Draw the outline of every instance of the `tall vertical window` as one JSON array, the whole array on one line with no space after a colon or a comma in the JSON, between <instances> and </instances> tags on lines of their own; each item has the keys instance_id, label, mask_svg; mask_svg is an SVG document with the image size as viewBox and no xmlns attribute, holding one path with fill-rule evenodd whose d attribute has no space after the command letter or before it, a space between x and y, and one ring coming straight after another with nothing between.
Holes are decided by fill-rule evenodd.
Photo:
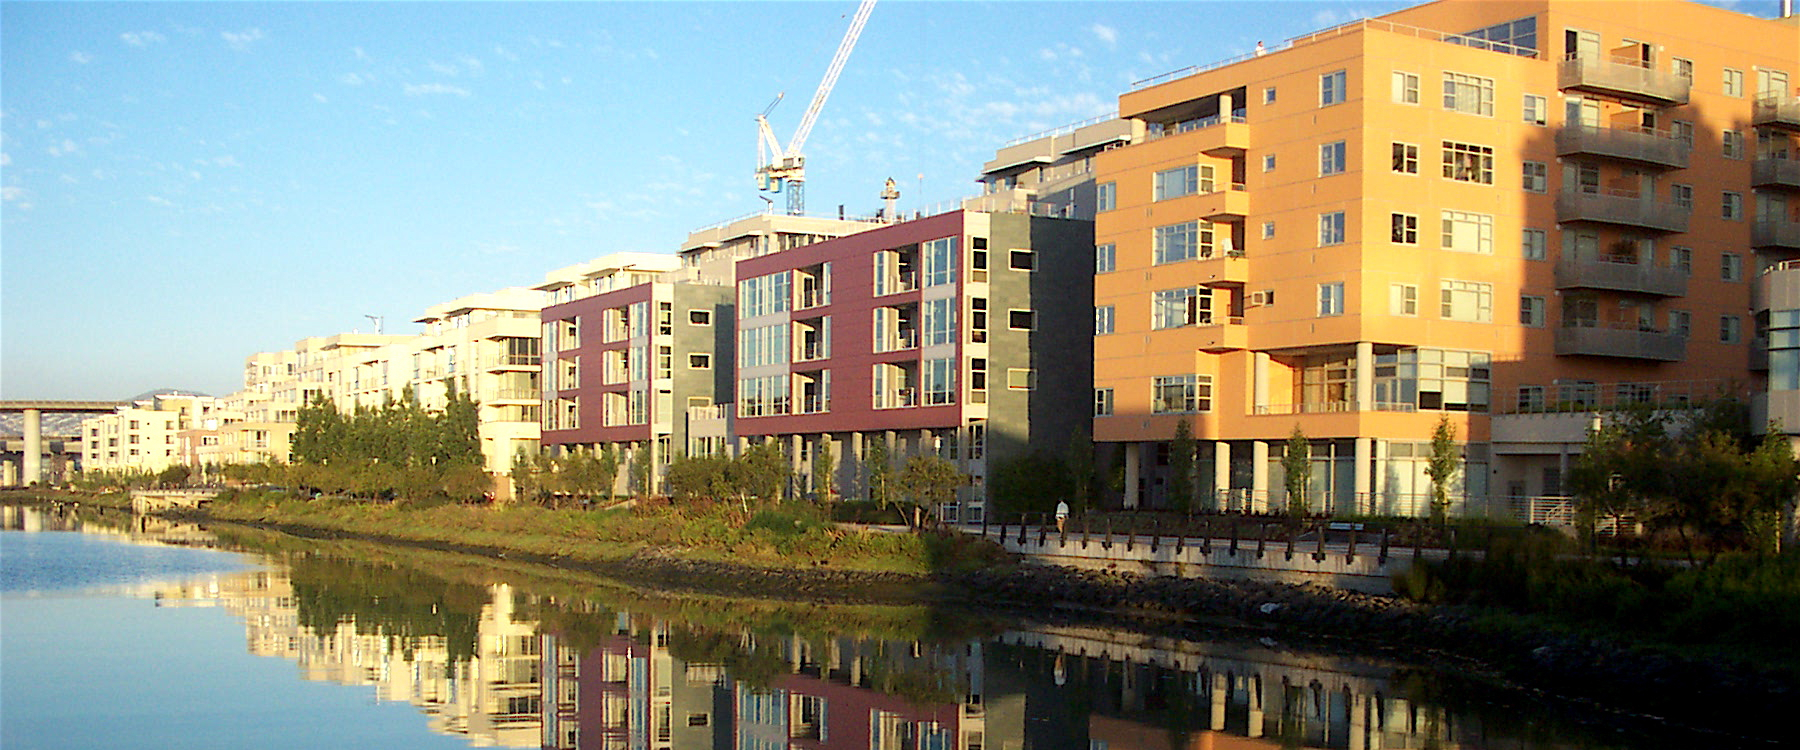
<instances>
[{"instance_id":1,"label":"tall vertical window","mask_svg":"<svg viewBox=\"0 0 1800 750\"><path fill-rule=\"evenodd\" d=\"M970 340L974 343L982 343L987 341L988 323L987 298L973 297L970 300Z\"/></svg>"},{"instance_id":2,"label":"tall vertical window","mask_svg":"<svg viewBox=\"0 0 1800 750\"><path fill-rule=\"evenodd\" d=\"M1528 228L1523 230L1522 237L1522 254L1525 260L1537 260L1541 261L1547 259L1547 234L1545 230Z\"/></svg>"},{"instance_id":3,"label":"tall vertical window","mask_svg":"<svg viewBox=\"0 0 1800 750\"><path fill-rule=\"evenodd\" d=\"M922 249L924 264L924 285L929 287L954 283L958 252L956 238L948 237L924 242Z\"/></svg>"},{"instance_id":4,"label":"tall vertical window","mask_svg":"<svg viewBox=\"0 0 1800 750\"><path fill-rule=\"evenodd\" d=\"M1345 287L1344 282L1331 282L1318 285L1318 315L1322 317L1343 315L1345 307Z\"/></svg>"},{"instance_id":5,"label":"tall vertical window","mask_svg":"<svg viewBox=\"0 0 1800 750\"><path fill-rule=\"evenodd\" d=\"M1493 116L1494 90L1494 79L1452 72L1445 72L1443 80L1444 106L1446 110L1485 116Z\"/></svg>"},{"instance_id":6,"label":"tall vertical window","mask_svg":"<svg viewBox=\"0 0 1800 750\"><path fill-rule=\"evenodd\" d=\"M1096 244L1095 251L1095 273L1102 273L1112 272L1115 268L1116 256L1116 246L1112 243Z\"/></svg>"},{"instance_id":7,"label":"tall vertical window","mask_svg":"<svg viewBox=\"0 0 1800 750\"><path fill-rule=\"evenodd\" d=\"M1328 106L1340 103L1347 99L1347 86L1346 71L1341 70L1325 74L1320 77L1320 92L1319 96L1320 106Z\"/></svg>"},{"instance_id":8,"label":"tall vertical window","mask_svg":"<svg viewBox=\"0 0 1800 750\"><path fill-rule=\"evenodd\" d=\"M1744 76L1741 70L1729 68L1724 68L1722 72L1722 91L1725 96L1734 97L1742 97L1744 88Z\"/></svg>"},{"instance_id":9,"label":"tall vertical window","mask_svg":"<svg viewBox=\"0 0 1800 750\"><path fill-rule=\"evenodd\" d=\"M1115 208L1115 197L1116 183L1108 182L1096 185L1096 211L1109 211Z\"/></svg>"},{"instance_id":10,"label":"tall vertical window","mask_svg":"<svg viewBox=\"0 0 1800 750\"><path fill-rule=\"evenodd\" d=\"M1453 180L1486 184L1493 184L1493 151L1491 147L1447 141L1442 141L1442 167L1443 177Z\"/></svg>"},{"instance_id":11,"label":"tall vertical window","mask_svg":"<svg viewBox=\"0 0 1800 750\"><path fill-rule=\"evenodd\" d=\"M1193 194L1199 190L1199 167L1195 165L1186 165L1181 167L1160 171L1154 175L1153 192L1153 200L1161 201Z\"/></svg>"},{"instance_id":12,"label":"tall vertical window","mask_svg":"<svg viewBox=\"0 0 1800 750\"><path fill-rule=\"evenodd\" d=\"M1441 212L1442 232L1442 247L1447 250L1484 254L1492 254L1494 218L1490 215L1458 211L1445 210Z\"/></svg>"},{"instance_id":13,"label":"tall vertical window","mask_svg":"<svg viewBox=\"0 0 1800 750\"><path fill-rule=\"evenodd\" d=\"M1548 171L1547 166L1544 162L1530 161L1524 161L1522 172L1522 186L1524 190L1537 193L1546 193L1548 188Z\"/></svg>"},{"instance_id":14,"label":"tall vertical window","mask_svg":"<svg viewBox=\"0 0 1800 750\"><path fill-rule=\"evenodd\" d=\"M1094 416L1110 416L1114 414L1113 395L1113 388L1096 388L1094 392Z\"/></svg>"},{"instance_id":15,"label":"tall vertical window","mask_svg":"<svg viewBox=\"0 0 1800 750\"><path fill-rule=\"evenodd\" d=\"M1692 249L1684 246L1672 246L1670 249L1669 266L1679 270L1685 275L1692 275Z\"/></svg>"},{"instance_id":16,"label":"tall vertical window","mask_svg":"<svg viewBox=\"0 0 1800 750\"><path fill-rule=\"evenodd\" d=\"M1102 335L1114 333L1114 315L1115 307L1111 305L1095 306L1095 335Z\"/></svg>"},{"instance_id":17,"label":"tall vertical window","mask_svg":"<svg viewBox=\"0 0 1800 750\"><path fill-rule=\"evenodd\" d=\"M1728 282L1738 282L1743 280L1743 259L1741 255L1734 253L1722 253L1721 258L1721 280Z\"/></svg>"},{"instance_id":18,"label":"tall vertical window","mask_svg":"<svg viewBox=\"0 0 1800 750\"><path fill-rule=\"evenodd\" d=\"M1440 315L1443 319L1470 322L1492 322L1492 287L1491 283L1451 280L1443 280L1440 286Z\"/></svg>"},{"instance_id":19,"label":"tall vertical window","mask_svg":"<svg viewBox=\"0 0 1800 750\"><path fill-rule=\"evenodd\" d=\"M1543 126L1547 124L1548 101L1546 97L1536 95L1527 94L1523 96L1523 107L1522 116L1525 123L1538 126Z\"/></svg>"},{"instance_id":20,"label":"tall vertical window","mask_svg":"<svg viewBox=\"0 0 1800 750\"><path fill-rule=\"evenodd\" d=\"M1400 71L1394 71L1392 75L1392 93L1394 102L1405 104L1418 104L1420 100L1419 89L1420 80L1417 74Z\"/></svg>"},{"instance_id":21,"label":"tall vertical window","mask_svg":"<svg viewBox=\"0 0 1800 750\"><path fill-rule=\"evenodd\" d=\"M956 301L952 298L941 298L922 302L924 345L928 346L954 343L956 339Z\"/></svg>"},{"instance_id":22,"label":"tall vertical window","mask_svg":"<svg viewBox=\"0 0 1800 750\"><path fill-rule=\"evenodd\" d=\"M1320 145L1320 154L1319 175L1326 176L1340 174L1346 170L1346 161L1347 155L1346 142L1341 140Z\"/></svg>"},{"instance_id":23,"label":"tall vertical window","mask_svg":"<svg viewBox=\"0 0 1800 750\"><path fill-rule=\"evenodd\" d=\"M950 404L955 402L956 383L955 384L956 358L926 359L923 363L923 379L924 401L926 405Z\"/></svg>"},{"instance_id":24,"label":"tall vertical window","mask_svg":"<svg viewBox=\"0 0 1800 750\"><path fill-rule=\"evenodd\" d=\"M1743 199L1741 193L1730 191L1722 191L1721 218L1728 220L1741 220L1743 216Z\"/></svg>"},{"instance_id":25,"label":"tall vertical window","mask_svg":"<svg viewBox=\"0 0 1800 750\"><path fill-rule=\"evenodd\" d=\"M1394 142L1391 149L1392 155L1391 168L1392 172L1407 174L1417 174L1419 170L1419 150L1417 145L1398 142Z\"/></svg>"},{"instance_id":26,"label":"tall vertical window","mask_svg":"<svg viewBox=\"0 0 1800 750\"><path fill-rule=\"evenodd\" d=\"M1400 316L1417 316L1418 290L1415 284L1390 284L1390 314Z\"/></svg>"},{"instance_id":27,"label":"tall vertical window","mask_svg":"<svg viewBox=\"0 0 1800 750\"><path fill-rule=\"evenodd\" d=\"M1391 242L1395 244L1412 245L1418 244L1418 217L1412 214L1392 213L1390 217L1391 229Z\"/></svg>"},{"instance_id":28,"label":"tall vertical window","mask_svg":"<svg viewBox=\"0 0 1800 750\"><path fill-rule=\"evenodd\" d=\"M1721 133L1722 154L1726 159L1743 159L1745 155L1745 135L1740 131L1726 130Z\"/></svg>"},{"instance_id":29,"label":"tall vertical window","mask_svg":"<svg viewBox=\"0 0 1800 750\"><path fill-rule=\"evenodd\" d=\"M1669 328L1671 333L1683 338L1688 338L1691 333L1691 312L1672 309L1669 313Z\"/></svg>"},{"instance_id":30,"label":"tall vertical window","mask_svg":"<svg viewBox=\"0 0 1800 750\"><path fill-rule=\"evenodd\" d=\"M1520 324L1529 327L1544 327L1546 323L1546 299L1542 296L1520 295Z\"/></svg>"},{"instance_id":31,"label":"tall vertical window","mask_svg":"<svg viewBox=\"0 0 1800 750\"><path fill-rule=\"evenodd\" d=\"M1736 344L1741 342L1742 322L1740 317L1735 315L1724 315L1720 316L1719 339L1720 343Z\"/></svg>"},{"instance_id":32,"label":"tall vertical window","mask_svg":"<svg viewBox=\"0 0 1800 750\"><path fill-rule=\"evenodd\" d=\"M1319 218L1319 246L1328 246L1341 244L1346 241L1345 212L1340 211L1321 214Z\"/></svg>"}]
</instances>

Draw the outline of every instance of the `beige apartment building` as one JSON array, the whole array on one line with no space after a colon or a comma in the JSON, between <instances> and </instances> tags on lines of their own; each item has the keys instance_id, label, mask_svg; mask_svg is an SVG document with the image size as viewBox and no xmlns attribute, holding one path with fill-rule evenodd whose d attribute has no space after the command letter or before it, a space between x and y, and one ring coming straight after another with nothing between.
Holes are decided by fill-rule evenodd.
<instances>
[{"instance_id":1,"label":"beige apartment building","mask_svg":"<svg viewBox=\"0 0 1800 750\"><path fill-rule=\"evenodd\" d=\"M182 432L192 430L215 430L221 425L220 401L212 396L172 393L156 394L137 400L110 413L86 419L81 423L82 451L83 471L155 473L184 462Z\"/></svg>"},{"instance_id":2,"label":"beige apartment building","mask_svg":"<svg viewBox=\"0 0 1800 750\"><path fill-rule=\"evenodd\" d=\"M1444 0L1307 34L1249 55L1142 80L1120 97L1119 116L1133 124L1132 143L1097 154L1095 436L1116 454L1127 478L1124 506L1166 506L1168 441L1185 418L1200 440L1200 483L1220 509L1281 509L1280 447L1297 427L1311 441L1314 510L1418 514L1429 485L1423 470L1433 426L1448 416L1464 446L1457 512L1497 512L1537 497L1555 496L1586 423L1547 413L1598 410L1620 402L1689 399L1762 383L1765 366L1750 291L1758 272L1800 256L1794 75L1800 75L1800 25L1686 1Z\"/></svg>"}]
</instances>

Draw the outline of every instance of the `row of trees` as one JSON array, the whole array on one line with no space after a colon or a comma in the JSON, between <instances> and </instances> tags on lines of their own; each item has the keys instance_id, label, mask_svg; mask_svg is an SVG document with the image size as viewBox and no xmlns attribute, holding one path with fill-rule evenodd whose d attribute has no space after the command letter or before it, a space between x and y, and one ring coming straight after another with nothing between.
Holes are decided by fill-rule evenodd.
<instances>
[{"instance_id":1,"label":"row of trees","mask_svg":"<svg viewBox=\"0 0 1800 750\"><path fill-rule=\"evenodd\" d=\"M1720 398L1679 412L1643 403L1614 415L1590 435L1567 480L1579 501L1584 523L1590 530L1598 519L1611 519L1616 525L1632 518L1655 530L1673 533L1680 541L1691 564L1711 563L1723 549L1744 548L1771 551L1778 545L1783 511L1789 512L1800 487L1800 465L1779 429L1772 425L1761 438L1752 433L1748 404L1736 399Z\"/></svg>"},{"instance_id":2,"label":"row of trees","mask_svg":"<svg viewBox=\"0 0 1800 750\"><path fill-rule=\"evenodd\" d=\"M546 453L522 451L515 455L510 474L516 500L548 507L572 507L611 499L620 466L619 456L610 445L595 451L572 451L553 457Z\"/></svg>"},{"instance_id":3,"label":"row of trees","mask_svg":"<svg viewBox=\"0 0 1800 750\"><path fill-rule=\"evenodd\" d=\"M374 408L359 407L347 413L320 394L299 409L291 445L292 463L280 469L262 468L265 480L368 499L404 499L420 503L476 500L491 491L491 480L484 470L479 435L478 403L451 384L447 388L445 408L436 412L423 408L410 386L402 391L401 397ZM236 472L241 476L260 471L247 469Z\"/></svg>"}]
</instances>

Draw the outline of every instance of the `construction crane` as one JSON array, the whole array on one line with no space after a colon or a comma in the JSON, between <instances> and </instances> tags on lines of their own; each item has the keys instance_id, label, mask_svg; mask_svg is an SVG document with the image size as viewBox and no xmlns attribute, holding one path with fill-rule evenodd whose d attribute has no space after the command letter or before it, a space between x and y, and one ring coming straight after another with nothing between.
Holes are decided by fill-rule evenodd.
<instances>
[{"instance_id":1,"label":"construction crane","mask_svg":"<svg viewBox=\"0 0 1800 750\"><path fill-rule=\"evenodd\" d=\"M800 215L804 213L805 158L802 149L853 48L877 0L862 0L846 32L797 129L784 149L777 140L766 117L781 100L780 94L756 119L759 131L757 181L759 190L770 192L787 192L787 214Z\"/></svg>"}]
</instances>

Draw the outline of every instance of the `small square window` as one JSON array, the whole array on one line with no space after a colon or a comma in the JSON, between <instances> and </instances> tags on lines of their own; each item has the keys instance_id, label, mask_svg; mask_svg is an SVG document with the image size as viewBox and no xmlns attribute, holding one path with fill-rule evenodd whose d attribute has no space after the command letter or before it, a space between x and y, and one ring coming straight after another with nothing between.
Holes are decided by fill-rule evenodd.
<instances>
[{"instance_id":1,"label":"small square window","mask_svg":"<svg viewBox=\"0 0 1800 750\"><path fill-rule=\"evenodd\" d=\"M1419 90L1419 78L1417 74L1399 71L1394 71L1392 78L1392 94L1394 102L1404 104L1418 104L1420 99Z\"/></svg>"},{"instance_id":2,"label":"small square window","mask_svg":"<svg viewBox=\"0 0 1800 750\"><path fill-rule=\"evenodd\" d=\"M688 357L689 361L688 366L691 369L711 369L711 355L708 353L690 353Z\"/></svg>"},{"instance_id":3,"label":"small square window","mask_svg":"<svg viewBox=\"0 0 1800 750\"><path fill-rule=\"evenodd\" d=\"M1277 163L1276 155L1271 153L1263 155L1262 160L1262 171L1266 173L1274 171Z\"/></svg>"},{"instance_id":4,"label":"small square window","mask_svg":"<svg viewBox=\"0 0 1800 750\"><path fill-rule=\"evenodd\" d=\"M1009 329L1017 330L1033 330L1035 326L1035 311L1014 309L1009 311L1008 316Z\"/></svg>"},{"instance_id":5,"label":"small square window","mask_svg":"<svg viewBox=\"0 0 1800 750\"><path fill-rule=\"evenodd\" d=\"M1261 234L1263 240L1272 239L1276 236L1276 226L1274 221L1266 221L1262 223L1262 230Z\"/></svg>"},{"instance_id":6,"label":"small square window","mask_svg":"<svg viewBox=\"0 0 1800 750\"><path fill-rule=\"evenodd\" d=\"M1523 164L1522 186L1527 192L1544 193L1548 191L1548 171L1546 163L1526 160Z\"/></svg>"},{"instance_id":7,"label":"small square window","mask_svg":"<svg viewBox=\"0 0 1800 750\"><path fill-rule=\"evenodd\" d=\"M1035 370L1027 368L1007 368L1006 375L1008 388L1014 390L1034 390L1036 385Z\"/></svg>"},{"instance_id":8,"label":"small square window","mask_svg":"<svg viewBox=\"0 0 1800 750\"><path fill-rule=\"evenodd\" d=\"M1033 250L1023 249L1012 249L1009 254L1009 266L1011 269L1029 271L1035 270L1035 258Z\"/></svg>"},{"instance_id":9,"label":"small square window","mask_svg":"<svg viewBox=\"0 0 1800 750\"><path fill-rule=\"evenodd\" d=\"M1263 88L1263 103L1266 105L1275 103L1277 99L1277 92L1276 87L1272 87Z\"/></svg>"},{"instance_id":10,"label":"small square window","mask_svg":"<svg viewBox=\"0 0 1800 750\"><path fill-rule=\"evenodd\" d=\"M1546 97L1527 94L1523 96L1523 121L1528 124L1544 127L1547 123L1547 116L1548 106Z\"/></svg>"}]
</instances>

